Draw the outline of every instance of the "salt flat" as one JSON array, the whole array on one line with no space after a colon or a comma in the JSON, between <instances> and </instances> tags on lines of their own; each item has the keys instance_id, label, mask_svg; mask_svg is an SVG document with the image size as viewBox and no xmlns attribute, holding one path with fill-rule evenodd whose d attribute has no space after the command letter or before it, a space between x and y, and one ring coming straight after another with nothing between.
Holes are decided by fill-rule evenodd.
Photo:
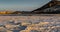
<instances>
[{"instance_id":1,"label":"salt flat","mask_svg":"<svg viewBox=\"0 0 60 32\"><path fill-rule=\"evenodd\" d=\"M11 29L13 29L12 31L15 30L16 31L14 28L17 28L17 32L19 30L20 32L31 32L31 31L37 31L40 32L41 31L41 32L53 32L54 31L55 32L55 31L59 31L60 32L60 15L59 14L54 15L52 14L52 15L39 15L39 16L36 15L36 16L33 15L33 16L8 16L6 15L6 16L0 16L0 26L1 26L0 29L1 32L3 30L4 31L4 30L8 32L11 31ZM25 27L24 30L21 29L22 27ZM10 20L14 20L11 23ZM18 28L18 27L21 27L21 28ZM5 29L2 29L2 28L5 28ZM2 23L3 25L1 26ZM14 23L12 23L14 21ZM19 23L18 25L17 23ZM4 23L6 23L4 24ZM1 28L1 27L3 27ZM17 24L17 25L16 24ZM4 27L5 26L5 27ZM2 29L2 30L1 30Z\"/></svg>"},{"instance_id":2,"label":"salt flat","mask_svg":"<svg viewBox=\"0 0 60 32\"><path fill-rule=\"evenodd\" d=\"M52 21L52 20L56 21L60 21L60 15L58 14L52 15L54 14L50 15L45 15L33 16L0 16L0 22L2 22L7 20L11 20L18 21L16 20L26 21L30 21L31 19L32 22L36 21L40 20L38 21L43 21L47 20Z\"/></svg>"}]
</instances>

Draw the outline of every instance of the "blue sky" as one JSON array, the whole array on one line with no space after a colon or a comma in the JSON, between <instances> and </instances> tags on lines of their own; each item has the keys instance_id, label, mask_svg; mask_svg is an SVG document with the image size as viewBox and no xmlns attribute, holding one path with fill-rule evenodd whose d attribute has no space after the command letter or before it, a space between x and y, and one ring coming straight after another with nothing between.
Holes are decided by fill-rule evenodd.
<instances>
[{"instance_id":1,"label":"blue sky","mask_svg":"<svg viewBox=\"0 0 60 32\"><path fill-rule=\"evenodd\" d=\"M3 10L13 10L17 11L15 10L20 11L31 11L38 8L42 6L52 0L0 0L0 11Z\"/></svg>"}]
</instances>

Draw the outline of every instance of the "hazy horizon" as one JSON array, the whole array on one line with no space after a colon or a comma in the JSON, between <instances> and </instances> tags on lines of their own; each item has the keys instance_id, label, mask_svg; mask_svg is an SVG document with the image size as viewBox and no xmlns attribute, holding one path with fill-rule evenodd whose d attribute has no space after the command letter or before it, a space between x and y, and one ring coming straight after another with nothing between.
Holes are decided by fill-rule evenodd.
<instances>
[{"instance_id":1,"label":"hazy horizon","mask_svg":"<svg viewBox=\"0 0 60 32\"><path fill-rule=\"evenodd\" d=\"M7 10L12 10L16 11L14 10L19 11L31 11L36 9L42 6L50 1L51 0L0 0L0 11Z\"/></svg>"}]
</instances>

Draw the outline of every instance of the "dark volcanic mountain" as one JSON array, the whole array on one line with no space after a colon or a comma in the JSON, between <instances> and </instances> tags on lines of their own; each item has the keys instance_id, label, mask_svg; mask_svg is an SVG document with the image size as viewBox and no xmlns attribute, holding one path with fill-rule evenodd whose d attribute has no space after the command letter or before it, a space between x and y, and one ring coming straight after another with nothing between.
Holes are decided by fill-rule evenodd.
<instances>
[{"instance_id":1,"label":"dark volcanic mountain","mask_svg":"<svg viewBox=\"0 0 60 32\"><path fill-rule=\"evenodd\" d=\"M54 0L55 1L52 0L40 8L37 9L32 11L32 13L39 14L43 13L42 14L48 13L46 14L56 14L60 13L60 1Z\"/></svg>"}]
</instances>

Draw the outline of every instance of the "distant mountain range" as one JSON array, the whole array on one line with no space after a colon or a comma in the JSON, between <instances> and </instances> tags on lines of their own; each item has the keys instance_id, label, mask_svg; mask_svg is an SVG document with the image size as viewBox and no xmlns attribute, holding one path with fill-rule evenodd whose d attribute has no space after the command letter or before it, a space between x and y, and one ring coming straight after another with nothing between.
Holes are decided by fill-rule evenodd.
<instances>
[{"instance_id":1,"label":"distant mountain range","mask_svg":"<svg viewBox=\"0 0 60 32\"><path fill-rule=\"evenodd\" d=\"M60 14L60 1L54 0L53 2L53 0L49 2L45 5L39 8L32 11L27 12L29 11L9 11L11 10L5 11L0 11L0 14Z\"/></svg>"}]
</instances>

